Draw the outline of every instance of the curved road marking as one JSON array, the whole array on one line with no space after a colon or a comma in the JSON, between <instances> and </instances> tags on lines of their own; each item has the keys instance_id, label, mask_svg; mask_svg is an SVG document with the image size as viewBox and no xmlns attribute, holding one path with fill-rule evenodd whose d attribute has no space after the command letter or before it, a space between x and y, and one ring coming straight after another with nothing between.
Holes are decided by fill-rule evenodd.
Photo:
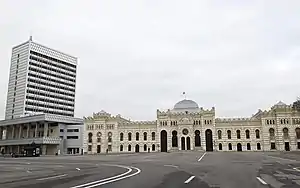
<instances>
[{"instance_id":1,"label":"curved road marking","mask_svg":"<svg viewBox=\"0 0 300 188\"><path fill-rule=\"evenodd\" d=\"M200 162L206 154L206 151L198 160L198 162Z\"/></svg>"},{"instance_id":2,"label":"curved road marking","mask_svg":"<svg viewBox=\"0 0 300 188\"><path fill-rule=\"evenodd\" d=\"M105 181L109 180L123 176L124 176L132 171L132 169L128 167L119 165L106 165L109 166L115 166L128 169L128 171L124 173L118 175L103 179L95 181L80 185L72 187L70 188L78 188L86 186L93 184L99 183Z\"/></svg>"},{"instance_id":3,"label":"curved road marking","mask_svg":"<svg viewBox=\"0 0 300 188\"><path fill-rule=\"evenodd\" d=\"M101 183L95 184L84 188L90 188L106 184L121 180L127 178L134 176L140 173L141 171L141 170L135 167L130 167L133 168L138 171L134 173L126 176L121 177L107 181Z\"/></svg>"}]
</instances>

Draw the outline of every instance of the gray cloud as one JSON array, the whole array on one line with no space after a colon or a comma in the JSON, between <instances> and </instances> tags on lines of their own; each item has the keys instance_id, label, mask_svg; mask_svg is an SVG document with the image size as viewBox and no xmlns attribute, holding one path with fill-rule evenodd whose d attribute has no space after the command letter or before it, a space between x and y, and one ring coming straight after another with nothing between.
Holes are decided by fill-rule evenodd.
<instances>
[{"instance_id":1,"label":"gray cloud","mask_svg":"<svg viewBox=\"0 0 300 188\"><path fill-rule=\"evenodd\" d=\"M259 108L268 108L279 100L290 103L299 95L300 80L298 74L300 66L299 62L300 46L299 27L300 15L298 9L300 1L293 1L283 2L278 0L245 2L237 0L226 2L218 0L214 1L120 1L89 1L89 3L80 0L50 1L18 1L17 6L15 1L3 0L0 7L0 56L1 66L0 73L1 77L0 82L0 108L5 109L6 94L11 47L28 39L31 32L37 42L73 55L79 57L76 105L76 116L85 116L102 109L115 114L119 113L133 119L154 119L157 108L166 109L171 108L178 101L182 99L181 92L186 91L188 97L207 109L216 106L218 116L250 116ZM0 115L4 118L4 110Z\"/></svg>"}]
</instances>

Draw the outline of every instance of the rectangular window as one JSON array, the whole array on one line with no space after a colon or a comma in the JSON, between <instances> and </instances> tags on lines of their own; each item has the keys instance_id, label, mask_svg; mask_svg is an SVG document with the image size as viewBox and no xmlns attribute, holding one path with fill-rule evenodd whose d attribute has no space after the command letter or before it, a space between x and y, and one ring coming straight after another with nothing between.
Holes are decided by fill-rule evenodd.
<instances>
[{"instance_id":1,"label":"rectangular window","mask_svg":"<svg viewBox=\"0 0 300 188\"><path fill-rule=\"evenodd\" d=\"M67 136L67 139L78 139L78 136Z\"/></svg>"},{"instance_id":2,"label":"rectangular window","mask_svg":"<svg viewBox=\"0 0 300 188\"><path fill-rule=\"evenodd\" d=\"M62 139L65 137L61 136L59 137Z\"/></svg>"},{"instance_id":3,"label":"rectangular window","mask_svg":"<svg viewBox=\"0 0 300 188\"><path fill-rule=\"evenodd\" d=\"M297 149L300 149L300 142L297 142Z\"/></svg>"},{"instance_id":4,"label":"rectangular window","mask_svg":"<svg viewBox=\"0 0 300 188\"><path fill-rule=\"evenodd\" d=\"M112 146L110 145L108 145L108 151L112 151Z\"/></svg>"},{"instance_id":5,"label":"rectangular window","mask_svg":"<svg viewBox=\"0 0 300 188\"><path fill-rule=\"evenodd\" d=\"M68 129L67 132L79 132L79 129Z\"/></svg>"},{"instance_id":6,"label":"rectangular window","mask_svg":"<svg viewBox=\"0 0 300 188\"><path fill-rule=\"evenodd\" d=\"M88 151L92 151L92 145L88 145Z\"/></svg>"},{"instance_id":7,"label":"rectangular window","mask_svg":"<svg viewBox=\"0 0 300 188\"><path fill-rule=\"evenodd\" d=\"M60 132L64 132L64 129L60 129Z\"/></svg>"},{"instance_id":8,"label":"rectangular window","mask_svg":"<svg viewBox=\"0 0 300 188\"><path fill-rule=\"evenodd\" d=\"M271 143L271 148L272 150L276 149L276 147L275 143Z\"/></svg>"}]
</instances>

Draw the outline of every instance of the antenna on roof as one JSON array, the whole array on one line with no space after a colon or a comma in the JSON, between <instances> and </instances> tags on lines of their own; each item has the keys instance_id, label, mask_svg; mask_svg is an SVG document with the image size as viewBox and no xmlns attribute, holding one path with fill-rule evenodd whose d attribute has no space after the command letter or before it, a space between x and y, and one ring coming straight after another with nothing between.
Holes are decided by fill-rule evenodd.
<instances>
[{"instance_id":1,"label":"antenna on roof","mask_svg":"<svg viewBox=\"0 0 300 188\"><path fill-rule=\"evenodd\" d=\"M186 92L183 92L184 99L186 100Z\"/></svg>"}]
</instances>

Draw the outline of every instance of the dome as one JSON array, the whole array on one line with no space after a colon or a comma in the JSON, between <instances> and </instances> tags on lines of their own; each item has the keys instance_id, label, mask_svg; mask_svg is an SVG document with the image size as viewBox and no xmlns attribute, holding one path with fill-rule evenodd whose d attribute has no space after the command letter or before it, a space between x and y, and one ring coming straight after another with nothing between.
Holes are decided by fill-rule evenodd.
<instances>
[{"instance_id":1,"label":"dome","mask_svg":"<svg viewBox=\"0 0 300 188\"><path fill-rule=\"evenodd\" d=\"M179 109L177 110L182 109L197 109L199 108L197 103L196 102L192 100L188 100L184 99L184 100L177 102L174 106L174 110Z\"/></svg>"}]
</instances>

